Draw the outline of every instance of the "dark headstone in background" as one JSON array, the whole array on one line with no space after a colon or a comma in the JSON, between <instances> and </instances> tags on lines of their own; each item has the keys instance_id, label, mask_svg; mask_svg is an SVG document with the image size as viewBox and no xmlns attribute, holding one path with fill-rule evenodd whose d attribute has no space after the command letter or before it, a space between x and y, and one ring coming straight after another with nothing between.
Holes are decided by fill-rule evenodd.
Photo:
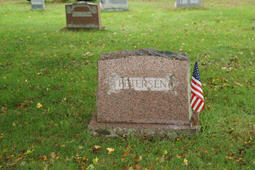
<instances>
[{"instance_id":1,"label":"dark headstone in background","mask_svg":"<svg viewBox=\"0 0 255 170\"><path fill-rule=\"evenodd\" d=\"M80 1L82 2L78 2L66 5L66 17L67 29L101 29L100 12L98 4L94 3L84 2Z\"/></svg>"}]
</instances>

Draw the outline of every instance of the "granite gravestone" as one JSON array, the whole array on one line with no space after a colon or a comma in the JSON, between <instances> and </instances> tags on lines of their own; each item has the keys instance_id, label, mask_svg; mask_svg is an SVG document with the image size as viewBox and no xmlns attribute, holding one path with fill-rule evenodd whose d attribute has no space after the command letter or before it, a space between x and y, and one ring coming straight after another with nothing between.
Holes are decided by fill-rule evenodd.
<instances>
[{"instance_id":1,"label":"granite gravestone","mask_svg":"<svg viewBox=\"0 0 255 170\"><path fill-rule=\"evenodd\" d=\"M142 50L116 52L103 54L98 61L98 78L97 101L97 111L89 125L94 134L102 134L109 136L124 135L129 132L133 132L138 135L145 135L145 136L161 134L162 135L174 137L185 134L191 134L196 132L196 128L192 127L190 121L191 113L189 101L189 61L187 55L165 51L160 51L149 49L140 49Z\"/></svg>"},{"instance_id":2,"label":"granite gravestone","mask_svg":"<svg viewBox=\"0 0 255 170\"><path fill-rule=\"evenodd\" d=\"M31 4L32 6L31 10L44 10L45 8L45 1L43 0L31 0Z\"/></svg>"},{"instance_id":3,"label":"granite gravestone","mask_svg":"<svg viewBox=\"0 0 255 170\"><path fill-rule=\"evenodd\" d=\"M84 2L80 1L82 2L71 3L73 4L68 4L64 7L66 7L66 17L67 29L101 29L100 14L99 8L98 4L94 3Z\"/></svg>"},{"instance_id":4,"label":"granite gravestone","mask_svg":"<svg viewBox=\"0 0 255 170\"><path fill-rule=\"evenodd\" d=\"M202 0L176 0L176 4L175 4L177 8L180 7L192 7L201 6L202 4Z\"/></svg>"},{"instance_id":5,"label":"granite gravestone","mask_svg":"<svg viewBox=\"0 0 255 170\"><path fill-rule=\"evenodd\" d=\"M103 0L103 10L101 11L115 11L128 10L128 0Z\"/></svg>"}]
</instances>

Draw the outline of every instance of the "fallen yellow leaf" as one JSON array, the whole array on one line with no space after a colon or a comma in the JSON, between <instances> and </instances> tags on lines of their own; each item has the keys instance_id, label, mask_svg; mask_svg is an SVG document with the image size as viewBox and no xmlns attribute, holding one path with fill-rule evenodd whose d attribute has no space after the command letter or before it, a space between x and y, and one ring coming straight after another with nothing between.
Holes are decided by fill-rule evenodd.
<instances>
[{"instance_id":1,"label":"fallen yellow leaf","mask_svg":"<svg viewBox=\"0 0 255 170\"><path fill-rule=\"evenodd\" d=\"M176 156L178 159L182 157L181 156L177 154Z\"/></svg>"},{"instance_id":2,"label":"fallen yellow leaf","mask_svg":"<svg viewBox=\"0 0 255 170\"><path fill-rule=\"evenodd\" d=\"M99 158L95 157L97 158L95 158L92 160L93 164L96 164L94 165L98 164Z\"/></svg>"},{"instance_id":3,"label":"fallen yellow leaf","mask_svg":"<svg viewBox=\"0 0 255 170\"><path fill-rule=\"evenodd\" d=\"M43 157L43 161L46 161L47 160L47 156L43 155L42 159Z\"/></svg>"},{"instance_id":4,"label":"fallen yellow leaf","mask_svg":"<svg viewBox=\"0 0 255 170\"><path fill-rule=\"evenodd\" d=\"M25 155L31 154L33 151L28 149L24 154Z\"/></svg>"},{"instance_id":5,"label":"fallen yellow leaf","mask_svg":"<svg viewBox=\"0 0 255 170\"><path fill-rule=\"evenodd\" d=\"M110 154L114 152L114 148L107 148L108 154Z\"/></svg>"},{"instance_id":6,"label":"fallen yellow leaf","mask_svg":"<svg viewBox=\"0 0 255 170\"><path fill-rule=\"evenodd\" d=\"M135 156L134 160L137 162L141 161L142 160L142 156L136 155L138 156Z\"/></svg>"},{"instance_id":7,"label":"fallen yellow leaf","mask_svg":"<svg viewBox=\"0 0 255 170\"><path fill-rule=\"evenodd\" d=\"M139 170L140 168L140 166L141 165L137 164L133 167L135 170Z\"/></svg>"},{"instance_id":8,"label":"fallen yellow leaf","mask_svg":"<svg viewBox=\"0 0 255 170\"><path fill-rule=\"evenodd\" d=\"M13 153L12 155L10 155L6 158L9 159L10 159L14 157Z\"/></svg>"},{"instance_id":9,"label":"fallen yellow leaf","mask_svg":"<svg viewBox=\"0 0 255 170\"><path fill-rule=\"evenodd\" d=\"M37 103L36 107L39 109L40 107L41 109L43 105L41 103Z\"/></svg>"},{"instance_id":10,"label":"fallen yellow leaf","mask_svg":"<svg viewBox=\"0 0 255 170\"><path fill-rule=\"evenodd\" d=\"M188 164L188 161L185 157L184 162L184 163L187 167Z\"/></svg>"},{"instance_id":11,"label":"fallen yellow leaf","mask_svg":"<svg viewBox=\"0 0 255 170\"><path fill-rule=\"evenodd\" d=\"M102 147L98 145L94 145L93 148L97 150L101 148Z\"/></svg>"},{"instance_id":12,"label":"fallen yellow leaf","mask_svg":"<svg viewBox=\"0 0 255 170\"><path fill-rule=\"evenodd\" d=\"M15 159L15 163L16 163L23 159L25 157L23 156L18 157L20 158Z\"/></svg>"},{"instance_id":13,"label":"fallen yellow leaf","mask_svg":"<svg viewBox=\"0 0 255 170\"><path fill-rule=\"evenodd\" d=\"M123 156L126 156L130 153L128 151L124 150L123 151Z\"/></svg>"},{"instance_id":14,"label":"fallen yellow leaf","mask_svg":"<svg viewBox=\"0 0 255 170\"><path fill-rule=\"evenodd\" d=\"M85 163L89 160L88 159L85 155L82 159L83 163Z\"/></svg>"},{"instance_id":15,"label":"fallen yellow leaf","mask_svg":"<svg viewBox=\"0 0 255 170\"><path fill-rule=\"evenodd\" d=\"M235 84L241 87L243 86L243 85L236 81Z\"/></svg>"},{"instance_id":16,"label":"fallen yellow leaf","mask_svg":"<svg viewBox=\"0 0 255 170\"><path fill-rule=\"evenodd\" d=\"M50 156L51 154L51 159L55 159L56 155L55 152L51 152Z\"/></svg>"},{"instance_id":17,"label":"fallen yellow leaf","mask_svg":"<svg viewBox=\"0 0 255 170\"><path fill-rule=\"evenodd\" d=\"M234 158L230 156L226 156L225 159L232 159L230 160L234 159Z\"/></svg>"}]
</instances>

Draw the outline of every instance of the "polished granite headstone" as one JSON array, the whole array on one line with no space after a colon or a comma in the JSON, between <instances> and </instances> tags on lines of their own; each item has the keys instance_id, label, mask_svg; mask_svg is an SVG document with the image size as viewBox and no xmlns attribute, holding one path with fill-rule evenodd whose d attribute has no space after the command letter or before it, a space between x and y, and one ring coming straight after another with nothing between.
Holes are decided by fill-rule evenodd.
<instances>
[{"instance_id":1,"label":"polished granite headstone","mask_svg":"<svg viewBox=\"0 0 255 170\"><path fill-rule=\"evenodd\" d=\"M32 6L31 10L45 10L45 0L32 0L30 1Z\"/></svg>"},{"instance_id":2,"label":"polished granite headstone","mask_svg":"<svg viewBox=\"0 0 255 170\"><path fill-rule=\"evenodd\" d=\"M123 11L128 10L128 0L103 0L103 10L101 11Z\"/></svg>"},{"instance_id":3,"label":"polished granite headstone","mask_svg":"<svg viewBox=\"0 0 255 170\"><path fill-rule=\"evenodd\" d=\"M189 61L187 55L165 51L161 51L150 49L140 49L142 50L124 51L103 54L98 61L98 78L97 101L97 111L89 125L94 134L99 134L109 136L125 135L130 132L140 135L150 136L161 135L173 137L192 134L197 131L197 127L192 127L190 119L191 115L189 100Z\"/></svg>"},{"instance_id":4,"label":"polished granite headstone","mask_svg":"<svg viewBox=\"0 0 255 170\"><path fill-rule=\"evenodd\" d=\"M176 4L175 4L177 8L180 7L192 7L201 6L202 4L202 0L176 0Z\"/></svg>"},{"instance_id":5,"label":"polished granite headstone","mask_svg":"<svg viewBox=\"0 0 255 170\"><path fill-rule=\"evenodd\" d=\"M66 28L71 30L86 29L101 29L100 12L98 4L94 3L85 2L81 1L82 2L78 2L66 5L66 20L67 26Z\"/></svg>"}]
</instances>

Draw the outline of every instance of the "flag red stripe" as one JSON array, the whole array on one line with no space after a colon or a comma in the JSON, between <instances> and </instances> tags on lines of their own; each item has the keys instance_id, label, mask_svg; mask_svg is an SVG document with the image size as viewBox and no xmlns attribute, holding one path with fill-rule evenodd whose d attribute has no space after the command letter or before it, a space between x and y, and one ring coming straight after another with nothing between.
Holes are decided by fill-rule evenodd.
<instances>
[{"instance_id":1,"label":"flag red stripe","mask_svg":"<svg viewBox=\"0 0 255 170\"><path fill-rule=\"evenodd\" d=\"M200 98L196 103L196 104L193 109L197 111L197 109L199 106L201 102Z\"/></svg>"},{"instance_id":2,"label":"flag red stripe","mask_svg":"<svg viewBox=\"0 0 255 170\"><path fill-rule=\"evenodd\" d=\"M201 99L201 100L205 100L202 98L203 96L198 95L199 94L198 92L197 93L195 93L196 91L193 91L193 90L191 91L192 95L193 95ZM198 94L197 93L198 93Z\"/></svg>"},{"instance_id":3,"label":"flag red stripe","mask_svg":"<svg viewBox=\"0 0 255 170\"><path fill-rule=\"evenodd\" d=\"M202 87L201 83L192 76L192 82L201 88L202 88Z\"/></svg>"},{"instance_id":4,"label":"flag red stripe","mask_svg":"<svg viewBox=\"0 0 255 170\"><path fill-rule=\"evenodd\" d=\"M200 98L196 98L195 102L193 103L192 108L194 108L194 107L198 101L199 99Z\"/></svg>"},{"instance_id":5,"label":"flag red stripe","mask_svg":"<svg viewBox=\"0 0 255 170\"><path fill-rule=\"evenodd\" d=\"M201 89L197 89L195 86L194 87L192 83L191 86L192 90L194 90L199 93L203 96L203 91L202 93Z\"/></svg>"},{"instance_id":6,"label":"flag red stripe","mask_svg":"<svg viewBox=\"0 0 255 170\"><path fill-rule=\"evenodd\" d=\"M202 112L201 111L204 107L204 103L203 101L198 109L198 112Z\"/></svg>"},{"instance_id":7,"label":"flag red stripe","mask_svg":"<svg viewBox=\"0 0 255 170\"><path fill-rule=\"evenodd\" d=\"M195 101L197 97L193 95L192 94L191 104L192 106Z\"/></svg>"},{"instance_id":8,"label":"flag red stripe","mask_svg":"<svg viewBox=\"0 0 255 170\"><path fill-rule=\"evenodd\" d=\"M204 101L200 101L196 108L193 108L198 112L199 109L203 102Z\"/></svg>"},{"instance_id":9,"label":"flag red stripe","mask_svg":"<svg viewBox=\"0 0 255 170\"><path fill-rule=\"evenodd\" d=\"M191 93L192 95L190 101L191 108L195 111L200 113L204 108L205 103L204 102L204 98L203 94L202 83L200 82L199 69L198 71L197 61L195 64L193 73L191 81Z\"/></svg>"},{"instance_id":10,"label":"flag red stripe","mask_svg":"<svg viewBox=\"0 0 255 170\"><path fill-rule=\"evenodd\" d=\"M196 88L200 90L202 93L202 87L199 85L195 83L194 82L192 79L191 85L192 85Z\"/></svg>"}]
</instances>

